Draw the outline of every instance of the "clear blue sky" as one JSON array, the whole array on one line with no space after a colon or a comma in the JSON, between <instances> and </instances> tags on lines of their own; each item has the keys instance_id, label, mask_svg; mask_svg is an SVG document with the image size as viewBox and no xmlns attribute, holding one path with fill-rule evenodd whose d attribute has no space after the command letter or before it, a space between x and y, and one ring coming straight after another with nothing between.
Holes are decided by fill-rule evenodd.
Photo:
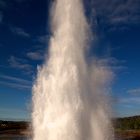
<instances>
[{"instance_id":1,"label":"clear blue sky","mask_svg":"<svg viewBox=\"0 0 140 140\"><path fill-rule=\"evenodd\" d=\"M30 117L31 107L31 92L32 82L35 78L37 65L41 65L46 51L47 54L48 42L50 35L49 18L48 13L51 4L53 0L0 0L0 119L27 119ZM85 6L85 13L90 24L91 30L94 34L94 42L91 46L90 55L96 54L100 58L105 61L109 61L110 65L114 71L115 75L112 87L112 96L115 103L113 108L116 116L125 116L140 115L140 63L139 65L140 57L140 0L85 0L84 4Z\"/></svg>"}]
</instances>

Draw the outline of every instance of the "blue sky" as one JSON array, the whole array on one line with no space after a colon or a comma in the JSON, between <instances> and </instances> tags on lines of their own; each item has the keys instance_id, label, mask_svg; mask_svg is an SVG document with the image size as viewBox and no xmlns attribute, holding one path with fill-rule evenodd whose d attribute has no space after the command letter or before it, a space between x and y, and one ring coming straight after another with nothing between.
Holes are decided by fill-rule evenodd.
<instances>
[{"instance_id":1,"label":"blue sky","mask_svg":"<svg viewBox=\"0 0 140 140\"><path fill-rule=\"evenodd\" d=\"M30 118L31 106L31 89L36 73L37 65L43 64L45 54L47 54L48 42L50 37L49 16L49 9L53 0L0 0L0 119L17 119L22 120ZM114 103L113 109L115 113L115 116L123 116L140 115L139 105L140 107L140 67L139 63L140 59L140 4L140 0L85 0L84 2L86 15L92 31L94 35L92 45L91 43L90 55L92 56L96 54L102 61L108 61L115 74L114 80L112 83L112 96Z\"/></svg>"}]
</instances>

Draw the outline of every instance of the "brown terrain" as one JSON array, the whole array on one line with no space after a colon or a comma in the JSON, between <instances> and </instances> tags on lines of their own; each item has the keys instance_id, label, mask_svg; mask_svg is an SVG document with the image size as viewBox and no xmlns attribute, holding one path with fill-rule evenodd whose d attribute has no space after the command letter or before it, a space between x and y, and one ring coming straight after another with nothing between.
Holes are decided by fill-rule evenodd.
<instances>
[{"instance_id":1,"label":"brown terrain","mask_svg":"<svg viewBox=\"0 0 140 140\"><path fill-rule=\"evenodd\" d=\"M140 130L127 130L123 131L116 131L116 137L120 140L140 140Z\"/></svg>"},{"instance_id":2,"label":"brown terrain","mask_svg":"<svg viewBox=\"0 0 140 140\"><path fill-rule=\"evenodd\" d=\"M30 125L28 122L22 122L8 121L0 121L0 136L5 135L10 135L8 136L14 135L27 136L31 136Z\"/></svg>"},{"instance_id":3,"label":"brown terrain","mask_svg":"<svg viewBox=\"0 0 140 140\"><path fill-rule=\"evenodd\" d=\"M139 122L140 118L139 116L135 116L135 117L122 118L116 119L114 124L115 130L116 140L140 140L140 129L139 129L140 127ZM32 133L31 135L30 123L28 122L21 122L5 121L0 121L0 136L24 136L31 137Z\"/></svg>"}]
</instances>

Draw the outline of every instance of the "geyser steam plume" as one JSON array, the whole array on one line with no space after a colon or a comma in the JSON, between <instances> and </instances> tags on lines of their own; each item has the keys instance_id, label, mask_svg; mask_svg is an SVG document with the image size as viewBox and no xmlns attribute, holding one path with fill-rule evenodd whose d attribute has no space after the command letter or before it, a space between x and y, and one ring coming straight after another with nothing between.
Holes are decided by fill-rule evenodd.
<instances>
[{"instance_id":1,"label":"geyser steam plume","mask_svg":"<svg viewBox=\"0 0 140 140\"><path fill-rule=\"evenodd\" d=\"M107 88L108 84L107 84L111 77L111 73L105 66L101 66L96 59L90 66L86 63L85 54L85 49L87 48L89 27L86 20L82 3L82 0L56 0L51 11L52 19L51 26L52 24L52 36L50 40L49 57L46 61L47 61L38 71L37 79L33 87L33 111L32 115L33 123L32 121L33 129L33 140L113 140L112 131L110 117L110 113L108 105L108 100L106 96Z\"/></svg>"}]
</instances>

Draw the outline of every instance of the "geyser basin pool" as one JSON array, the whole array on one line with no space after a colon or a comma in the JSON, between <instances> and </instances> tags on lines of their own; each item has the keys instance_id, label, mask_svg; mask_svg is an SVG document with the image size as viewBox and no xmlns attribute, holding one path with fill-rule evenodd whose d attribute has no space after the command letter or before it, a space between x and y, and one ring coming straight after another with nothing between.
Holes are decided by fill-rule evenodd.
<instances>
[{"instance_id":1,"label":"geyser basin pool","mask_svg":"<svg viewBox=\"0 0 140 140\"><path fill-rule=\"evenodd\" d=\"M108 104L107 97L104 95L107 91L107 84L111 76L111 72L104 66L100 66L97 61L92 63L92 65L87 65L85 54L85 49L87 48L89 31L89 27L85 16L83 7L82 0L56 0L53 6L51 11L52 19L51 26L52 24L52 36L50 40L49 46L49 57L46 62L38 71L37 79L34 85L33 90L33 111L32 115L33 125L33 140L113 140L112 129L110 118L110 110Z\"/></svg>"}]
</instances>

